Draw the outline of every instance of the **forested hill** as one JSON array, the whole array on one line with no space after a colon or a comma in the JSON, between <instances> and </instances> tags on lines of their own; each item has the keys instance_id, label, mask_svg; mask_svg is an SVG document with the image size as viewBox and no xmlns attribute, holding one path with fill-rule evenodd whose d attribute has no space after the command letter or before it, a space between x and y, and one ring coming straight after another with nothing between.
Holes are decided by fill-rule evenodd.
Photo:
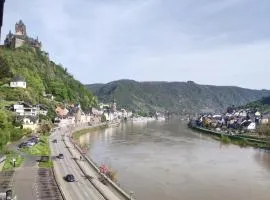
<instances>
[{"instance_id":1,"label":"forested hill","mask_svg":"<svg viewBox=\"0 0 270 200\"><path fill-rule=\"evenodd\" d=\"M223 111L230 105L243 105L249 102L257 100L265 96L270 96L270 90L253 90L230 86L220 86L200 85L191 81L185 82L138 82L131 80L119 80L104 84L100 84L86 85L95 95L97 95L100 101L107 103L111 102L115 98L119 107L127 108L133 110L141 110L146 112L153 111L163 111L168 110L171 112L182 114L188 113L205 112L213 110L218 111Z\"/></svg>"},{"instance_id":2,"label":"forested hill","mask_svg":"<svg viewBox=\"0 0 270 200\"><path fill-rule=\"evenodd\" d=\"M268 97L264 97L261 99L256 101L250 102L248 104L240 106L240 108L247 108L257 110L263 113L267 113L266 112L270 113L270 96L266 96Z\"/></svg>"},{"instance_id":3,"label":"forested hill","mask_svg":"<svg viewBox=\"0 0 270 200\"><path fill-rule=\"evenodd\" d=\"M96 99L86 87L78 81L74 79L72 75L68 73L67 69L60 65L58 65L53 62L40 50L26 45L16 49L0 48L0 99L8 101L25 101L33 104L40 103L46 103L43 97L43 93L55 95L56 102L73 103L79 103L85 108L94 103ZM15 76L20 76L24 78L27 84L27 88L25 89L7 87L9 83Z\"/></svg>"}]
</instances>

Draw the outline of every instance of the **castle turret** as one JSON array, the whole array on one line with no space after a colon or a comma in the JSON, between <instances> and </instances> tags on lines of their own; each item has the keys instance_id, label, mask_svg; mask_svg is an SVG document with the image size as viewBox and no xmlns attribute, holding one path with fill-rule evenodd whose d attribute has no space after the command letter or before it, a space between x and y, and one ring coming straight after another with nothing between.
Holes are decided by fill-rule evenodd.
<instances>
[{"instance_id":1,"label":"castle turret","mask_svg":"<svg viewBox=\"0 0 270 200\"><path fill-rule=\"evenodd\" d=\"M5 40L4 41L4 45L7 45L12 43L13 35L10 30L9 33L7 35Z\"/></svg>"},{"instance_id":2,"label":"castle turret","mask_svg":"<svg viewBox=\"0 0 270 200\"><path fill-rule=\"evenodd\" d=\"M26 27L24 23L23 24L22 20L19 20L19 22L15 24L15 35L19 35L26 36Z\"/></svg>"}]
</instances>

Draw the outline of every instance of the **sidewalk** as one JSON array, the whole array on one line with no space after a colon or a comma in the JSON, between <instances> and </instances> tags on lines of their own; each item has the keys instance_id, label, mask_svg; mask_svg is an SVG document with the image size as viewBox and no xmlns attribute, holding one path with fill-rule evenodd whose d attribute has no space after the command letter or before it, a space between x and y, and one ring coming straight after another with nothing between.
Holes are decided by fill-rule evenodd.
<instances>
[{"instance_id":1,"label":"sidewalk","mask_svg":"<svg viewBox=\"0 0 270 200\"><path fill-rule=\"evenodd\" d=\"M38 169L36 159L37 161L37 156L25 156L25 160L23 164L19 169L18 167L15 171L14 178L14 189L18 200L27 200L35 200L37 199L36 194L36 190L35 192L34 187L36 184L37 171Z\"/></svg>"}]
</instances>

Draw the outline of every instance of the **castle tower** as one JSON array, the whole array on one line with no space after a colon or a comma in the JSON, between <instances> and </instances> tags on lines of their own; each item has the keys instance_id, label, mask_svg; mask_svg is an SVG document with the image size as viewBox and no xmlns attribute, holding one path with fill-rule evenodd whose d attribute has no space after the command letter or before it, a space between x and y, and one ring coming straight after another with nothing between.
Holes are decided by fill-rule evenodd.
<instances>
[{"instance_id":1,"label":"castle tower","mask_svg":"<svg viewBox=\"0 0 270 200\"><path fill-rule=\"evenodd\" d=\"M19 22L15 24L15 35L19 35L26 36L26 27L24 23L23 23L21 19Z\"/></svg>"}]
</instances>

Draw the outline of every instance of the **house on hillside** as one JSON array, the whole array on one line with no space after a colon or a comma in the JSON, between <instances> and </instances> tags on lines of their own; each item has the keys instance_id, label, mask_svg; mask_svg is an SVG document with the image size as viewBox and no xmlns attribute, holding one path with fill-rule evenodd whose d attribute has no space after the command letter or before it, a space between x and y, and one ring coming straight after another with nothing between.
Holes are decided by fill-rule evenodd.
<instances>
[{"instance_id":1,"label":"house on hillside","mask_svg":"<svg viewBox=\"0 0 270 200\"><path fill-rule=\"evenodd\" d=\"M36 116L38 114L39 108L37 107L24 102L22 102L12 105L11 109L9 109L17 114L17 115L22 116Z\"/></svg>"},{"instance_id":2,"label":"house on hillside","mask_svg":"<svg viewBox=\"0 0 270 200\"><path fill-rule=\"evenodd\" d=\"M24 118L23 116L22 123L23 129L30 129L34 131L35 130L38 128L38 118L35 116L25 116Z\"/></svg>"},{"instance_id":3,"label":"house on hillside","mask_svg":"<svg viewBox=\"0 0 270 200\"><path fill-rule=\"evenodd\" d=\"M37 112L39 115L43 115L46 116L48 112L48 110L46 106L41 104L37 105Z\"/></svg>"},{"instance_id":4,"label":"house on hillside","mask_svg":"<svg viewBox=\"0 0 270 200\"><path fill-rule=\"evenodd\" d=\"M44 97L50 100L54 100L55 98L52 94L48 94L45 92L43 92L43 97Z\"/></svg>"},{"instance_id":5,"label":"house on hillside","mask_svg":"<svg viewBox=\"0 0 270 200\"><path fill-rule=\"evenodd\" d=\"M59 118L63 118L66 117L69 112L66 108L62 108L59 106L57 106L55 110L56 113Z\"/></svg>"},{"instance_id":6,"label":"house on hillside","mask_svg":"<svg viewBox=\"0 0 270 200\"><path fill-rule=\"evenodd\" d=\"M17 76L13 78L10 82L10 87L15 88L26 88L26 82L24 78L20 76Z\"/></svg>"}]
</instances>

